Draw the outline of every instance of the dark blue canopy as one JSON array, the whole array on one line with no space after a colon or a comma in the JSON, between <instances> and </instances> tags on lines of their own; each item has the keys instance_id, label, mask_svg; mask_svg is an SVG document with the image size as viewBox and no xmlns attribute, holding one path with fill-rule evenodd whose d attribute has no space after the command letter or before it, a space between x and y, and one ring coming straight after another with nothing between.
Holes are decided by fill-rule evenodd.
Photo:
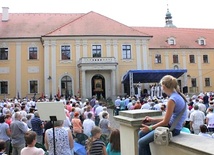
<instances>
[{"instance_id":1,"label":"dark blue canopy","mask_svg":"<svg viewBox=\"0 0 214 155\"><path fill-rule=\"evenodd\" d=\"M133 75L133 83L156 83L160 82L161 78L166 75L171 75L175 77L176 78L180 77L182 75L186 72L188 71L185 69L179 69L175 70L129 70L123 78L122 84L123 83L129 83L130 75L131 72Z\"/></svg>"}]
</instances>

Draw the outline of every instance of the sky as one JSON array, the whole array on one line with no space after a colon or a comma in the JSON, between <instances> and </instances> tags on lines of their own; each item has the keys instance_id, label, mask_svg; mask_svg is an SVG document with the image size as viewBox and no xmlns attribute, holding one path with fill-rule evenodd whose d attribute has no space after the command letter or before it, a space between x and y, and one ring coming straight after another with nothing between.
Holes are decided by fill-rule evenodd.
<instances>
[{"instance_id":1,"label":"sky","mask_svg":"<svg viewBox=\"0 0 214 155\"><path fill-rule=\"evenodd\" d=\"M181 28L210 28L214 29L214 10L213 8L214 4L214 0L150 0L0 0L0 7L9 7L9 13L87 13L93 11L108 17L115 20L128 26L142 26L157 27L161 27L165 26L165 16L168 8L172 15L173 23L176 27Z\"/></svg>"}]
</instances>

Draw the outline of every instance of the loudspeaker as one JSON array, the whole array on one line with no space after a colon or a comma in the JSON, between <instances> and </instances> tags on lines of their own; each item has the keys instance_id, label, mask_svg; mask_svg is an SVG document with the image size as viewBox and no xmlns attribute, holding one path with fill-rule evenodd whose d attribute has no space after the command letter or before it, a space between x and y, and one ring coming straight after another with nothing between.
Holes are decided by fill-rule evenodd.
<instances>
[{"instance_id":1,"label":"loudspeaker","mask_svg":"<svg viewBox=\"0 0 214 155\"><path fill-rule=\"evenodd\" d=\"M186 86L183 87L183 91L184 95L186 93L188 93L188 87Z\"/></svg>"}]
</instances>

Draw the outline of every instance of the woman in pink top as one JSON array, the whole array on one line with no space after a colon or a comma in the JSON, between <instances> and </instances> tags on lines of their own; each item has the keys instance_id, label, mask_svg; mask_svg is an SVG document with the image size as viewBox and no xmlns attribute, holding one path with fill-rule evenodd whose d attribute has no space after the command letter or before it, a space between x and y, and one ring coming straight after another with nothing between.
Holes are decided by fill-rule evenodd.
<instances>
[{"instance_id":1,"label":"woman in pink top","mask_svg":"<svg viewBox=\"0 0 214 155\"><path fill-rule=\"evenodd\" d=\"M73 131L74 134L78 133L82 133L82 123L79 117L79 112L75 112L74 114L74 118L72 119Z\"/></svg>"}]
</instances>

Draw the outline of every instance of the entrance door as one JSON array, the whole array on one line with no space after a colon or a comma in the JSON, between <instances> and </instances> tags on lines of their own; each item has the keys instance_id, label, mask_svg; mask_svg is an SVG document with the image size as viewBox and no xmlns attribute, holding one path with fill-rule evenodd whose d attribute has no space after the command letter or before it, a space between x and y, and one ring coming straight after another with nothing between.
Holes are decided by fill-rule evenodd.
<instances>
[{"instance_id":1,"label":"entrance door","mask_svg":"<svg viewBox=\"0 0 214 155\"><path fill-rule=\"evenodd\" d=\"M64 76L61 80L61 94L65 96L66 99L69 97L73 96L72 87L72 81L70 77L68 76Z\"/></svg>"},{"instance_id":2,"label":"entrance door","mask_svg":"<svg viewBox=\"0 0 214 155\"><path fill-rule=\"evenodd\" d=\"M101 74L97 74L93 76L92 79L91 83L92 87L92 96L95 96L93 95L97 96L97 98L98 100L104 98L105 98L105 79Z\"/></svg>"}]
</instances>

